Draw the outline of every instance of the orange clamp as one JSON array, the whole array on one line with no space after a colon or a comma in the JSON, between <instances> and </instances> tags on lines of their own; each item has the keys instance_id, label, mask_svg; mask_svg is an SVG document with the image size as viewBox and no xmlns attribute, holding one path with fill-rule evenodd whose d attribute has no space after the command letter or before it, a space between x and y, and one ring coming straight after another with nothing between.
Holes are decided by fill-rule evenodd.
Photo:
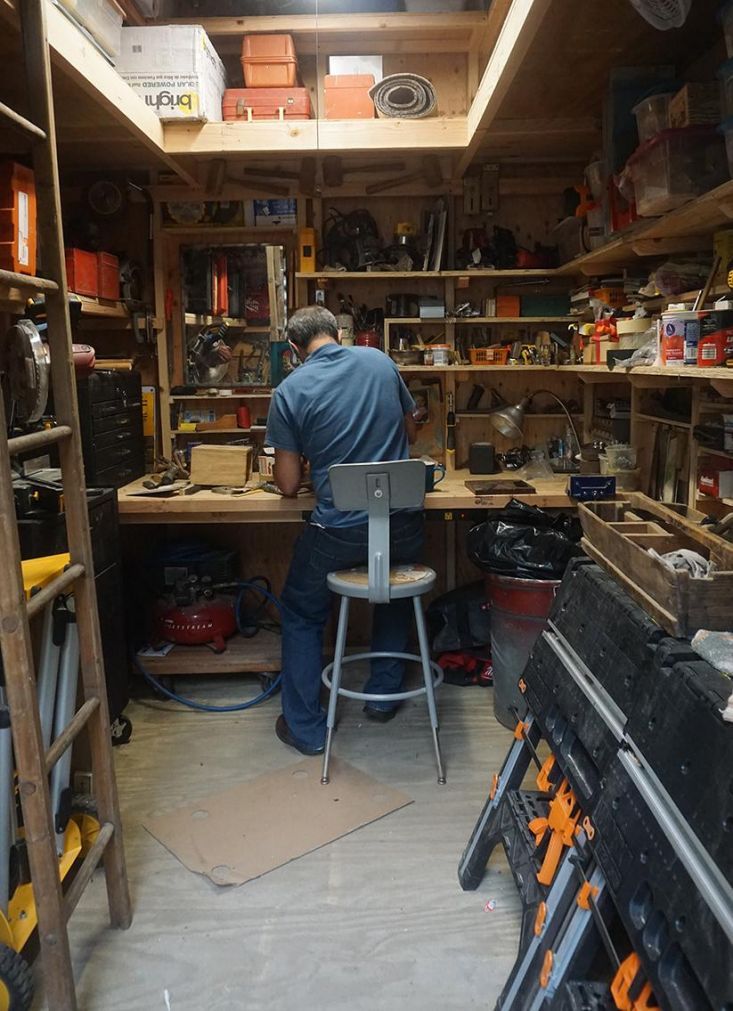
<instances>
[{"instance_id":1,"label":"orange clamp","mask_svg":"<svg viewBox=\"0 0 733 1011\"><path fill-rule=\"evenodd\" d=\"M537 818L528 823L528 827L535 837L536 846L539 846L548 831L551 833L544 859L537 876L539 883L549 886L552 882L564 848L572 845L581 812L577 804L574 794L565 778L559 785L556 795L550 802L547 818Z\"/></svg>"},{"instance_id":2,"label":"orange clamp","mask_svg":"<svg viewBox=\"0 0 733 1011\"><path fill-rule=\"evenodd\" d=\"M552 950L548 950L545 954L543 961L542 967L540 972L539 981L542 988L547 988L551 976L554 958Z\"/></svg>"},{"instance_id":3,"label":"orange clamp","mask_svg":"<svg viewBox=\"0 0 733 1011\"><path fill-rule=\"evenodd\" d=\"M497 773L493 773L492 781L489 795L489 799L493 800L496 794L499 784L499 776Z\"/></svg>"},{"instance_id":4,"label":"orange clamp","mask_svg":"<svg viewBox=\"0 0 733 1011\"><path fill-rule=\"evenodd\" d=\"M538 906L534 924L534 932L535 936L539 937L545 925L547 914L547 907L545 902L541 901Z\"/></svg>"},{"instance_id":5,"label":"orange clamp","mask_svg":"<svg viewBox=\"0 0 733 1011\"><path fill-rule=\"evenodd\" d=\"M520 678L518 682L518 687L521 693L525 694L527 690L527 685L523 678Z\"/></svg>"},{"instance_id":6,"label":"orange clamp","mask_svg":"<svg viewBox=\"0 0 733 1011\"><path fill-rule=\"evenodd\" d=\"M649 982L645 982L637 998L632 998L629 991L641 972L641 964L638 955L632 952L620 965L610 987L611 993L618 1011L661 1011L655 999Z\"/></svg>"},{"instance_id":7,"label":"orange clamp","mask_svg":"<svg viewBox=\"0 0 733 1011\"><path fill-rule=\"evenodd\" d=\"M527 729L527 725L523 720L519 720L514 730L514 735L515 739L519 740L523 740L525 735L525 730Z\"/></svg>"},{"instance_id":8,"label":"orange clamp","mask_svg":"<svg viewBox=\"0 0 733 1011\"><path fill-rule=\"evenodd\" d=\"M589 881L585 881L579 891L577 898L577 904L581 909L590 910L590 900L598 895L599 890L597 886L593 886Z\"/></svg>"},{"instance_id":9,"label":"orange clamp","mask_svg":"<svg viewBox=\"0 0 733 1011\"><path fill-rule=\"evenodd\" d=\"M536 777L536 783L539 790L543 792L552 792L553 786L551 779L551 774L555 766L555 757L551 754L543 764Z\"/></svg>"},{"instance_id":10,"label":"orange clamp","mask_svg":"<svg viewBox=\"0 0 733 1011\"><path fill-rule=\"evenodd\" d=\"M595 829L589 817L585 816L582 820L581 824L586 836L588 840L593 840L595 833Z\"/></svg>"}]
</instances>

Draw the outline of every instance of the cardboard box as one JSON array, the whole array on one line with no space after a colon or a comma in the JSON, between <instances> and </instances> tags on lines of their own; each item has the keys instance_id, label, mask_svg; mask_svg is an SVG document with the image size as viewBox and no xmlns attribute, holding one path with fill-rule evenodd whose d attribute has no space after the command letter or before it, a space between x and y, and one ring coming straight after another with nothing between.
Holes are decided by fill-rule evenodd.
<instances>
[{"instance_id":1,"label":"cardboard box","mask_svg":"<svg viewBox=\"0 0 733 1011\"><path fill-rule=\"evenodd\" d=\"M127 27L122 29L122 45L117 67L121 76L163 120L222 121L222 99L226 82L224 66L203 28L198 25L169 25L167 26Z\"/></svg>"},{"instance_id":2,"label":"cardboard box","mask_svg":"<svg viewBox=\"0 0 733 1011\"><path fill-rule=\"evenodd\" d=\"M379 83L383 77L383 57L379 55L354 55L350 56L333 55L329 57L329 75L372 75L375 83Z\"/></svg>"},{"instance_id":3,"label":"cardboard box","mask_svg":"<svg viewBox=\"0 0 733 1011\"><path fill-rule=\"evenodd\" d=\"M682 128L693 125L699 125L718 124L721 118L721 112L720 91L717 83L689 83L684 86L671 98L668 108L668 120L670 128Z\"/></svg>"},{"instance_id":4,"label":"cardboard box","mask_svg":"<svg viewBox=\"0 0 733 1011\"><path fill-rule=\"evenodd\" d=\"M618 349L618 343L610 340L598 340L590 339L583 349L583 364L588 365L606 365L607 359L607 352L613 350Z\"/></svg>"},{"instance_id":5,"label":"cardboard box","mask_svg":"<svg viewBox=\"0 0 733 1011\"><path fill-rule=\"evenodd\" d=\"M191 483L208 487L220 485L235 487L244 487L250 478L252 466L252 447L248 446L205 445L200 443L191 449Z\"/></svg>"}]
</instances>

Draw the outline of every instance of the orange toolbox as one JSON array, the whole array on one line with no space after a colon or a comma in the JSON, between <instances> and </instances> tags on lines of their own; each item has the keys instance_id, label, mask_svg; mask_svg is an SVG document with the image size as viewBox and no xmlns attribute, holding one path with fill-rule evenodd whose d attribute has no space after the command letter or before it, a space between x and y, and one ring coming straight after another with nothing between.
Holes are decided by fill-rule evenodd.
<instances>
[{"instance_id":1,"label":"orange toolbox","mask_svg":"<svg viewBox=\"0 0 733 1011\"><path fill-rule=\"evenodd\" d=\"M304 120L311 118L311 103L308 88L296 87L271 88L262 88L226 89L223 96L222 111L224 120L244 120L248 121L259 120L287 119Z\"/></svg>"},{"instance_id":2,"label":"orange toolbox","mask_svg":"<svg viewBox=\"0 0 733 1011\"><path fill-rule=\"evenodd\" d=\"M14 162L5 162L0 165L0 268L17 273L36 275L36 196L33 170Z\"/></svg>"},{"instance_id":3,"label":"orange toolbox","mask_svg":"<svg viewBox=\"0 0 733 1011\"><path fill-rule=\"evenodd\" d=\"M119 258L106 252L97 252L98 281L98 297L115 301L120 299Z\"/></svg>"},{"instance_id":4,"label":"orange toolbox","mask_svg":"<svg viewBox=\"0 0 733 1011\"><path fill-rule=\"evenodd\" d=\"M496 295L496 317L519 317L521 308L519 296L511 295Z\"/></svg>"},{"instance_id":5,"label":"orange toolbox","mask_svg":"<svg viewBox=\"0 0 733 1011\"><path fill-rule=\"evenodd\" d=\"M96 253L73 248L65 249L65 258L67 278L68 289L76 294L94 297L98 295L98 265Z\"/></svg>"},{"instance_id":6,"label":"orange toolbox","mask_svg":"<svg viewBox=\"0 0 733 1011\"><path fill-rule=\"evenodd\" d=\"M291 88L297 83L297 61L292 36L285 34L259 34L243 36L241 61L246 88Z\"/></svg>"},{"instance_id":7,"label":"orange toolbox","mask_svg":"<svg viewBox=\"0 0 733 1011\"><path fill-rule=\"evenodd\" d=\"M325 113L325 119L369 119L374 118L375 112L373 101L369 94L369 90L375 85L374 75L355 75L326 75L324 79Z\"/></svg>"}]
</instances>

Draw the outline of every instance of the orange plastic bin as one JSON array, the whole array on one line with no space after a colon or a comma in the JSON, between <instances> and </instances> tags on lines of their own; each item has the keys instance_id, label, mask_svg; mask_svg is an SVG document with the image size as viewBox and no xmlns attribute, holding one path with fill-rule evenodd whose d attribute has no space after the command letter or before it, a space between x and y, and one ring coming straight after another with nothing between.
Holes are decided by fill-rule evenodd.
<instances>
[{"instance_id":1,"label":"orange plastic bin","mask_svg":"<svg viewBox=\"0 0 733 1011\"><path fill-rule=\"evenodd\" d=\"M33 170L14 162L4 162L0 167L0 268L18 273L34 275L36 271L36 196Z\"/></svg>"},{"instance_id":2,"label":"orange plastic bin","mask_svg":"<svg viewBox=\"0 0 733 1011\"><path fill-rule=\"evenodd\" d=\"M374 118L375 112L373 101L369 94L369 90L374 86L375 81L373 75L327 75L324 80L325 114L326 119L369 119Z\"/></svg>"},{"instance_id":3,"label":"orange plastic bin","mask_svg":"<svg viewBox=\"0 0 733 1011\"><path fill-rule=\"evenodd\" d=\"M243 36L241 61L246 88L285 88L295 86L297 78L297 61L292 36L284 34L263 34Z\"/></svg>"}]
</instances>

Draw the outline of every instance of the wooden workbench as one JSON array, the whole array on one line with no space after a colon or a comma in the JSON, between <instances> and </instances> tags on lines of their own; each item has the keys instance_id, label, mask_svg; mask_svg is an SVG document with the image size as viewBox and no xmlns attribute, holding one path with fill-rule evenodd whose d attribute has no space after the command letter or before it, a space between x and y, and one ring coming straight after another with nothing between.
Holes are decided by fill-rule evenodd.
<instances>
[{"instance_id":1,"label":"wooden workbench","mask_svg":"<svg viewBox=\"0 0 733 1011\"><path fill-rule=\"evenodd\" d=\"M142 487L140 479L120 489L118 495L120 522L126 524L149 524L292 523L301 521L304 514L314 509L315 501L313 495L302 495L297 498L285 498L263 491L254 491L242 497L235 497L206 490L190 496L176 495L170 498L150 497L137 497L129 493ZM498 509L504 507L512 496L506 494L478 497L466 488L464 482L471 477L467 470L459 470L444 479L425 499L425 509L443 511L474 509ZM536 493L516 495L519 500L545 508L571 508L575 503L566 495L567 477L559 476L551 479L535 481ZM496 477L512 477L508 474Z\"/></svg>"}]
</instances>

